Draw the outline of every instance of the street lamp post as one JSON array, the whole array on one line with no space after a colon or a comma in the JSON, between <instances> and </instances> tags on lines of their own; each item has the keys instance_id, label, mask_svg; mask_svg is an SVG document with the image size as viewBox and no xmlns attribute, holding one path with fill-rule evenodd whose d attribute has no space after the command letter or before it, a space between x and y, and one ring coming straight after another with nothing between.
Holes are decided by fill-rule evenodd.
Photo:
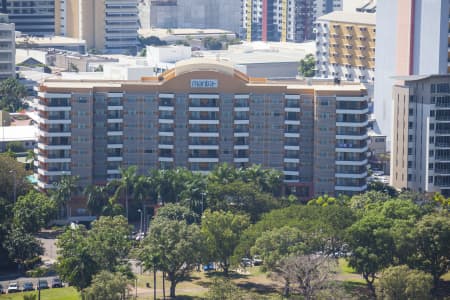
<instances>
[{"instance_id":1,"label":"street lamp post","mask_svg":"<svg viewBox=\"0 0 450 300\"><path fill-rule=\"evenodd\" d=\"M205 192L201 192L201 214L203 214L204 208L204 198L206 195L206 193Z\"/></svg>"},{"instance_id":2,"label":"street lamp post","mask_svg":"<svg viewBox=\"0 0 450 300\"><path fill-rule=\"evenodd\" d=\"M141 209L136 210L139 212L140 216L140 228L139 233L142 234L143 220L143 213Z\"/></svg>"},{"instance_id":3,"label":"street lamp post","mask_svg":"<svg viewBox=\"0 0 450 300\"><path fill-rule=\"evenodd\" d=\"M17 175L16 170L10 170L9 173L13 174L14 186L13 191L14 199L14 203L16 202L16 198L17 186Z\"/></svg>"}]
</instances>

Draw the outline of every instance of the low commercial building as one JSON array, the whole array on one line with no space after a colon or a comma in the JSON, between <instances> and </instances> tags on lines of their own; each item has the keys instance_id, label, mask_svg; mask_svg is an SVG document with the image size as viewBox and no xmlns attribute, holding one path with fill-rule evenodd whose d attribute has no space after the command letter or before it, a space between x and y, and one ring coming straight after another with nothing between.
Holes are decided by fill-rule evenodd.
<instances>
[{"instance_id":1,"label":"low commercial building","mask_svg":"<svg viewBox=\"0 0 450 300\"><path fill-rule=\"evenodd\" d=\"M51 189L61 176L68 174L79 176L81 185L100 184L120 177L120 168L136 165L140 173L146 173L149 169L162 168L185 167L197 172L210 172L220 163L226 162L241 168L256 164L282 171L288 192L307 198L326 193L331 195L360 193L366 191L367 159L368 96L364 86L353 82L336 85L331 81L273 80L248 77L229 64L205 59L194 59L177 63L175 67L159 76L143 78L137 81L87 80L45 80L39 88L39 103L37 123L39 130L38 157L38 186L43 189Z\"/></svg>"},{"instance_id":2,"label":"low commercial building","mask_svg":"<svg viewBox=\"0 0 450 300\"><path fill-rule=\"evenodd\" d=\"M22 37L16 38L17 47L27 49L44 49L61 50L77 52L83 54L86 52L86 41L75 38L66 37L62 36L50 36L46 37Z\"/></svg>"}]
</instances>

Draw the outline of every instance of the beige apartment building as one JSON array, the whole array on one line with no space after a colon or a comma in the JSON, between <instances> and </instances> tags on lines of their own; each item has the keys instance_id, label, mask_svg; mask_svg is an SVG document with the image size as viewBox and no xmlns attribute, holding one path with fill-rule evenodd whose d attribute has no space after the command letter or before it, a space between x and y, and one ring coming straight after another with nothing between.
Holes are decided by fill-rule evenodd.
<instances>
[{"instance_id":1,"label":"beige apartment building","mask_svg":"<svg viewBox=\"0 0 450 300\"><path fill-rule=\"evenodd\" d=\"M138 43L137 37L138 23L138 15L137 0L55 0L55 28L56 34L85 40L88 49L95 49L102 52L109 53L124 53L129 52L135 54Z\"/></svg>"},{"instance_id":2,"label":"beige apartment building","mask_svg":"<svg viewBox=\"0 0 450 300\"><path fill-rule=\"evenodd\" d=\"M373 84L374 80L375 62L375 41L376 31L375 26L376 22L374 13L349 12L343 11L336 11L318 18L316 25L316 43L317 47L316 58L316 76L322 78L338 78L342 80L356 81L360 82Z\"/></svg>"},{"instance_id":3,"label":"beige apartment building","mask_svg":"<svg viewBox=\"0 0 450 300\"><path fill-rule=\"evenodd\" d=\"M39 115L38 119L39 139L37 150L39 188L49 189L65 174L80 176L80 185L101 184L120 177L120 168L136 165L141 173L147 173L150 169L184 167L197 172L208 173L223 161L241 168L256 164L282 171L288 192L306 198L324 194L354 194L366 191L367 159L368 96L364 86L353 82L334 85L332 81L272 81L262 78L250 78L227 64L201 58L177 63L176 67L158 76L135 81L75 80L45 80L39 88Z\"/></svg>"}]
</instances>

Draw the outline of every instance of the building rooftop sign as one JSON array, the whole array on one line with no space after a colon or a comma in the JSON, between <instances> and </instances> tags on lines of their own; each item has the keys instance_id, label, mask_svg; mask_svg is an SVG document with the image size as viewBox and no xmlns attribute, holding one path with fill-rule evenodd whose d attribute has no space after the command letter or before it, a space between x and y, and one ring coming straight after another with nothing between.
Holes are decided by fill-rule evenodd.
<instances>
[{"instance_id":1,"label":"building rooftop sign","mask_svg":"<svg viewBox=\"0 0 450 300\"><path fill-rule=\"evenodd\" d=\"M191 82L191 88L218 88L218 80L212 79L192 79Z\"/></svg>"}]
</instances>

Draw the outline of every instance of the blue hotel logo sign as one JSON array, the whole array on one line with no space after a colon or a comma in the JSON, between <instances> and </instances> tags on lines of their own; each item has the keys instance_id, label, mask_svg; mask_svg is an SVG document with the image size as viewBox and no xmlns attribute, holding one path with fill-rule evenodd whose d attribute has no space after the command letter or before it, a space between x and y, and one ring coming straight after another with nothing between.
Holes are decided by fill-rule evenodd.
<instances>
[{"instance_id":1,"label":"blue hotel logo sign","mask_svg":"<svg viewBox=\"0 0 450 300\"><path fill-rule=\"evenodd\" d=\"M218 80L212 79L192 79L191 82L191 88L218 88Z\"/></svg>"}]
</instances>

